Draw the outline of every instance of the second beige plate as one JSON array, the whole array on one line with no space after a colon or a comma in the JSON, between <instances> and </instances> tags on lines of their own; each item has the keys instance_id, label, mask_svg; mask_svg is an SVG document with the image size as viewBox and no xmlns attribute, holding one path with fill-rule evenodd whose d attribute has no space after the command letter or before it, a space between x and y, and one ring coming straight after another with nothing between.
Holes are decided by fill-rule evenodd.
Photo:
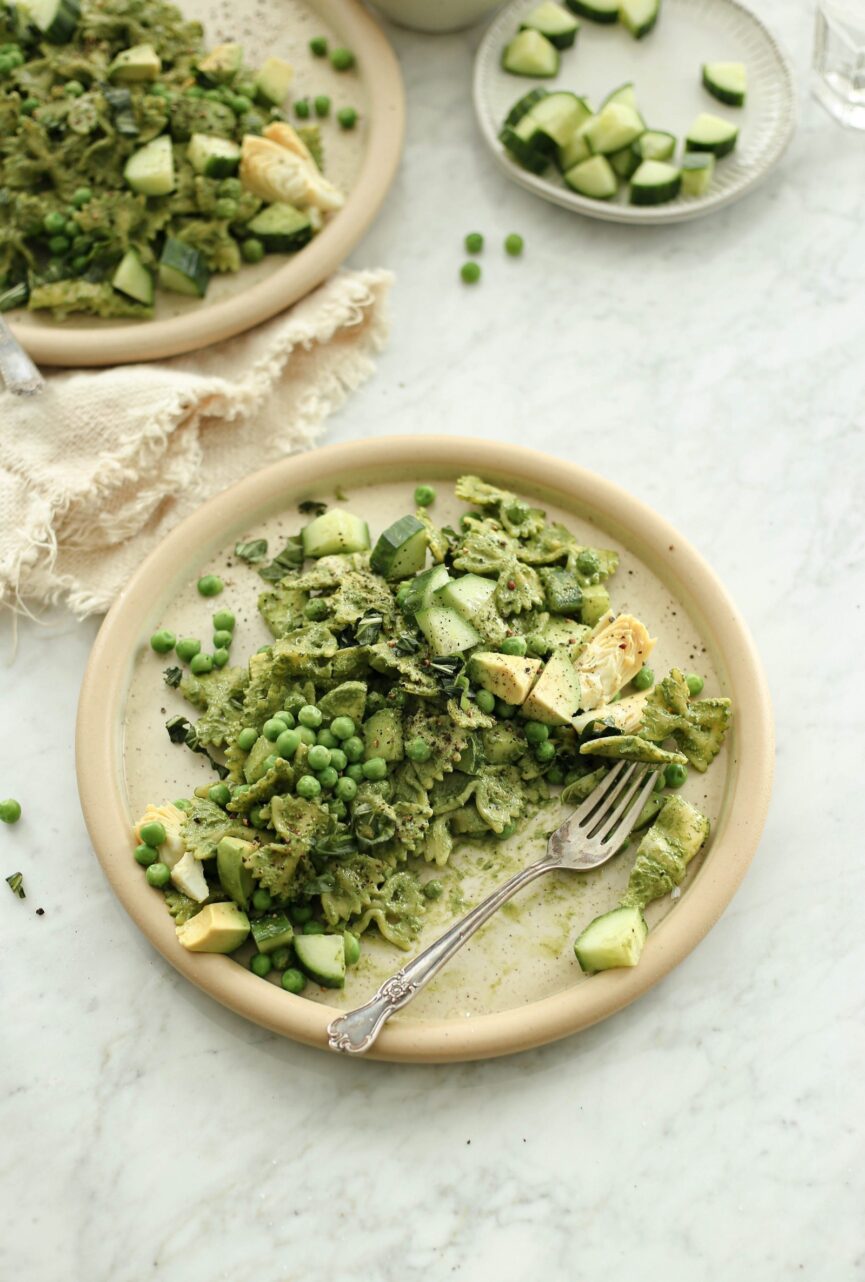
<instances>
[{"instance_id":1,"label":"second beige plate","mask_svg":"<svg viewBox=\"0 0 865 1282\"><path fill-rule=\"evenodd\" d=\"M7 317L17 338L39 365L94 366L154 360L202 348L242 332L269 319L316 287L343 262L371 224L392 182L400 158L404 128L404 94L398 63L382 32L358 0L285 0L262 6L251 0L176 0L185 17L202 21L208 46L227 39L240 39L251 64L259 64L270 54L282 55L296 68L292 97L327 92L336 108L352 104L360 113L356 130L343 132L332 117L323 129L327 175L349 195L345 205L305 249L292 256L267 256L262 263L212 278L206 299L199 301L160 291L153 321L104 321L79 315L60 322L43 313L15 311ZM340 74L308 51L309 38L323 33L332 47L347 46L357 55L357 70Z\"/></svg>"},{"instance_id":2,"label":"second beige plate","mask_svg":"<svg viewBox=\"0 0 865 1282\"><path fill-rule=\"evenodd\" d=\"M133 858L129 827L147 803L184 796L210 776L202 759L167 741L165 718L188 708L161 680L166 661L149 651L148 636L161 625L181 635L206 636L214 604L197 595L195 582L203 572L218 572L227 584L222 603L237 613L237 661L269 639L255 606L262 580L231 554L236 540L266 534L274 547L304 524L296 504L309 497L342 504L368 519L374 532L411 508L416 483L433 482L439 491L433 515L440 524L456 519L464 507L452 498L453 481L471 471L534 498L588 541L616 547L623 561L611 587L615 608L636 612L659 640L652 662L657 672L678 666L704 674L707 694L724 693L734 700L735 717L726 747L706 776L690 775L683 792L710 815L714 834L677 901L662 901L647 914L652 929L639 967L584 977L573 956L572 939L595 914L615 905L628 876L628 853L589 875L555 874L541 880L498 914L414 1003L387 1025L375 1049L379 1058L416 1061L459 1060L508 1053L561 1037L614 1013L659 980L697 944L729 902L757 847L768 801L773 757L771 715L762 672L747 631L724 589L701 558L663 519L611 483L574 465L521 448L463 438L386 438L327 448L285 460L211 500L177 528L145 562L112 609L98 636L82 689L77 734L78 777L83 809L95 850L114 889L133 919L174 967L231 1009L275 1031L322 1048L334 1010L362 1003L407 956L367 933L362 958L340 994L310 985L304 997L292 996L229 957L190 954L179 946L161 895L150 889ZM543 813L509 841L462 849L440 873L446 891L430 910L421 947L518 866L537 856L555 816Z\"/></svg>"}]
</instances>

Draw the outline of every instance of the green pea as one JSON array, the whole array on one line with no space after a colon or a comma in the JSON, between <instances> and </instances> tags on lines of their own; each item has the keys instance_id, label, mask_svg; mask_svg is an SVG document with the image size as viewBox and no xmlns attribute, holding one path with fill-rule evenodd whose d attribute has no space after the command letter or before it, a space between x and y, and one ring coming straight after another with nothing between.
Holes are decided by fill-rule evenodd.
<instances>
[{"instance_id":1,"label":"green pea","mask_svg":"<svg viewBox=\"0 0 865 1282\"><path fill-rule=\"evenodd\" d=\"M297 925L302 925L313 917L313 910L311 906L302 904L292 904L289 909L289 915L293 923Z\"/></svg>"},{"instance_id":2,"label":"green pea","mask_svg":"<svg viewBox=\"0 0 865 1282\"><path fill-rule=\"evenodd\" d=\"M296 116L300 119L308 119L311 111L310 104L308 99L299 99L294 102L294 111Z\"/></svg>"},{"instance_id":3,"label":"green pea","mask_svg":"<svg viewBox=\"0 0 865 1282\"><path fill-rule=\"evenodd\" d=\"M339 741L329 728L323 727L316 732L316 743L330 749L337 747Z\"/></svg>"},{"instance_id":4,"label":"green pea","mask_svg":"<svg viewBox=\"0 0 865 1282\"><path fill-rule=\"evenodd\" d=\"M704 687L704 680L700 675L693 673L685 675L685 680L690 694L693 696L699 695Z\"/></svg>"},{"instance_id":5,"label":"green pea","mask_svg":"<svg viewBox=\"0 0 865 1282\"><path fill-rule=\"evenodd\" d=\"M215 218L230 221L237 217L238 207L237 201L229 197L220 197L215 203L214 210Z\"/></svg>"},{"instance_id":6,"label":"green pea","mask_svg":"<svg viewBox=\"0 0 865 1282\"><path fill-rule=\"evenodd\" d=\"M262 241L254 237L250 237L241 243L241 254L244 260L249 263L258 263L265 257L265 248Z\"/></svg>"},{"instance_id":7,"label":"green pea","mask_svg":"<svg viewBox=\"0 0 865 1282\"><path fill-rule=\"evenodd\" d=\"M302 993L306 986L307 980L304 974L299 970L295 968L288 968L283 973L281 979L281 984L284 990L295 995Z\"/></svg>"},{"instance_id":8,"label":"green pea","mask_svg":"<svg viewBox=\"0 0 865 1282\"><path fill-rule=\"evenodd\" d=\"M311 621L319 622L327 618L330 612L330 608L326 600L321 597L310 599L304 607L304 616Z\"/></svg>"},{"instance_id":9,"label":"green pea","mask_svg":"<svg viewBox=\"0 0 865 1282\"><path fill-rule=\"evenodd\" d=\"M267 826L265 818L263 814L263 806L253 806L248 813L249 822L255 829L261 829Z\"/></svg>"},{"instance_id":10,"label":"green pea","mask_svg":"<svg viewBox=\"0 0 865 1282\"><path fill-rule=\"evenodd\" d=\"M301 742L309 746L314 745L317 741L315 731L309 727L301 724L297 729Z\"/></svg>"},{"instance_id":11,"label":"green pea","mask_svg":"<svg viewBox=\"0 0 865 1282\"><path fill-rule=\"evenodd\" d=\"M292 958L292 953L289 946L285 945L274 950L270 955L275 970L280 971L285 969L288 965Z\"/></svg>"},{"instance_id":12,"label":"green pea","mask_svg":"<svg viewBox=\"0 0 865 1282\"><path fill-rule=\"evenodd\" d=\"M405 749L406 755L411 761L422 762L428 761L432 754L432 749L428 742L422 738L418 737L409 741Z\"/></svg>"},{"instance_id":13,"label":"green pea","mask_svg":"<svg viewBox=\"0 0 865 1282\"><path fill-rule=\"evenodd\" d=\"M53 236L62 232L66 221L64 215L56 211L52 211L45 215L43 219L43 226L46 233Z\"/></svg>"},{"instance_id":14,"label":"green pea","mask_svg":"<svg viewBox=\"0 0 865 1282\"><path fill-rule=\"evenodd\" d=\"M514 656L523 656L527 653L528 646L527 639L523 636L512 636L504 639L500 646L501 653Z\"/></svg>"},{"instance_id":15,"label":"green pea","mask_svg":"<svg viewBox=\"0 0 865 1282\"><path fill-rule=\"evenodd\" d=\"M326 933L324 924L319 921L312 919L305 923L302 929L303 935L317 935Z\"/></svg>"},{"instance_id":16,"label":"green pea","mask_svg":"<svg viewBox=\"0 0 865 1282\"><path fill-rule=\"evenodd\" d=\"M214 628L219 631L229 632L233 632L236 623L235 616L231 611L223 609L214 613L212 620Z\"/></svg>"},{"instance_id":17,"label":"green pea","mask_svg":"<svg viewBox=\"0 0 865 1282\"><path fill-rule=\"evenodd\" d=\"M417 506L422 507L429 507L435 502L436 494L434 487L427 485L418 485L414 492L414 501Z\"/></svg>"},{"instance_id":18,"label":"green pea","mask_svg":"<svg viewBox=\"0 0 865 1282\"><path fill-rule=\"evenodd\" d=\"M464 243L466 251L472 254L480 253L483 249L484 242L484 238L482 234L477 232L470 232L465 237Z\"/></svg>"},{"instance_id":19,"label":"green pea","mask_svg":"<svg viewBox=\"0 0 865 1282\"><path fill-rule=\"evenodd\" d=\"M481 277L481 267L477 262L469 261L462 265L460 271L460 275L463 282L467 284L473 284L478 282Z\"/></svg>"},{"instance_id":20,"label":"green pea","mask_svg":"<svg viewBox=\"0 0 865 1282\"><path fill-rule=\"evenodd\" d=\"M388 773L388 768L387 763L382 757L372 757L363 763L363 774L366 779L371 780L382 780L386 778Z\"/></svg>"},{"instance_id":21,"label":"green pea","mask_svg":"<svg viewBox=\"0 0 865 1282\"><path fill-rule=\"evenodd\" d=\"M495 698L491 692L485 689L480 689L476 695L476 702L479 709L486 714L490 714L494 711L495 705Z\"/></svg>"},{"instance_id":22,"label":"green pea","mask_svg":"<svg viewBox=\"0 0 865 1282\"><path fill-rule=\"evenodd\" d=\"M224 583L220 577L212 574L200 578L197 583L197 588L200 594L205 597L211 597L220 594L224 588Z\"/></svg>"},{"instance_id":23,"label":"green pea","mask_svg":"<svg viewBox=\"0 0 865 1282\"><path fill-rule=\"evenodd\" d=\"M539 744L549 738L549 727L545 724L535 721L527 721L525 727L525 735L529 743L534 744Z\"/></svg>"},{"instance_id":24,"label":"green pea","mask_svg":"<svg viewBox=\"0 0 865 1282\"><path fill-rule=\"evenodd\" d=\"M262 733L265 738L272 742L276 741L286 728L284 723L280 718L273 717L264 722Z\"/></svg>"},{"instance_id":25,"label":"green pea","mask_svg":"<svg viewBox=\"0 0 865 1282\"><path fill-rule=\"evenodd\" d=\"M547 740L537 744L535 751L535 755L537 760L542 763L546 763L554 760L556 753L556 748L553 742Z\"/></svg>"},{"instance_id":26,"label":"green pea","mask_svg":"<svg viewBox=\"0 0 865 1282\"><path fill-rule=\"evenodd\" d=\"M362 763L358 762L353 762L347 767L344 775L356 783L362 782L365 778L364 768Z\"/></svg>"},{"instance_id":27,"label":"green pea","mask_svg":"<svg viewBox=\"0 0 865 1282\"><path fill-rule=\"evenodd\" d=\"M600 572L600 561L598 555L591 549L587 548L581 550L576 559L576 567L579 572L588 577L593 576Z\"/></svg>"},{"instance_id":28,"label":"green pea","mask_svg":"<svg viewBox=\"0 0 865 1282\"><path fill-rule=\"evenodd\" d=\"M0 801L0 821L9 824L14 824L20 819L22 811L20 803L16 800L12 798Z\"/></svg>"},{"instance_id":29,"label":"green pea","mask_svg":"<svg viewBox=\"0 0 865 1282\"><path fill-rule=\"evenodd\" d=\"M213 102L222 103L223 101L223 92L218 89L205 89L202 96L205 100Z\"/></svg>"},{"instance_id":30,"label":"green pea","mask_svg":"<svg viewBox=\"0 0 865 1282\"><path fill-rule=\"evenodd\" d=\"M79 239L78 233L79 233L78 225L71 219L67 219L64 228L64 233L70 240L70 248L76 248L75 242Z\"/></svg>"},{"instance_id":31,"label":"green pea","mask_svg":"<svg viewBox=\"0 0 865 1282\"><path fill-rule=\"evenodd\" d=\"M349 932L343 932L345 961L347 966L354 966L359 960L361 952L360 942L356 936Z\"/></svg>"},{"instance_id":32,"label":"green pea","mask_svg":"<svg viewBox=\"0 0 865 1282\"><path fill-rule=\"evenodd\" d=\"M245 727L238 733L236 741L237 745L242 751L247 752L253 747L258 738L257 731L251 727Z\"/></svg>"},{"instance_id":33,"label":"green pea","mask_svg":"<svg viewBox=\"0 0 865 1282\"><path fill-rule=\"evenodd\" d=\"M314 100L314 106L316 117L323 118L328 116L331 108L331 101L329 97L325 95L317 95Z\"/></svg>"},{"instance_id":34,"label":"green pea","mask_svg":"<svg viewBox=\"0 0 865 1282\"><path fill-rule=\"evenodd\" d=\"M443 893L443 886L441 882L437 880L432 880L425 882L422 888L424 896L428 899L433 900L439 899Z\"/></svg>"},{"instance_id":35,"label":"green pea","mask_svg":"<svg viewBox=\"0 0 865 1282\"><path fill-rule=\"evenodd\" d=\"M333 68L338 71L344 71L353 67L355 63L355 58L353 53L347 48L341 47L333 50L330 54L330 61Z\"/></svg>"},{"instance_id":36,"label":"green pea","mask_svg":"<svg viewBox=\"0 0 865 1282\"><path fill-rule=\"evenodd\" d=\"M348 738L344 739L342 743L342 747L348 759L349 763L354 763L362 760L365 752L365 747L363 742L357 735L353 735ZM332 730L336 723L334 722L331 727Z\"/></svg>"},{"instance_id":37,"label":"green pea","mask_svg":"<svg viewBox=\"0 0 865 1282\"><path fill-rule=\"evenodd\" d=\"M312 54L317 57L322 57L326 56L328 49L328 43L326 38L322 36L313 37L309 42L309 48Z\"/></svg>"},{"instance_id":38,"label":"green pea","mask_svg":"<svg viewBox=\"0 0 865 1282\"><path fill-rule=\"evenodd\" d=\"M210 787L208 791L208 798L213 802L221 807L225 808L231 799L231 792L229 787L224 783L219 783Z\"/></svg>"},{"instance_id":39,"label":"green pea","mask_svg":"<svg viewBox=\"0 0 865 1282\"><path fill-rule=\"evenodd\" d=\"M189 662L190 671L195 675L204 675L209 673L213 670L214 664L212 655L203 653L197 653Z\"/></svg>"},{"instance_id":40,"label":"green pea","mask_svg":"<svg viewBox=\"0 0 865 1282\"><path fill-rule=\"evenodd\" d=\"M201 648L200 640L190 637L181 638L176 642L175 649L178 657L183 661L188 662L200 652Z\"/></svg>"},{"instance_id":41,"label":"green pea","mask_svg":"<svg viewBox=\"0 0 865 1282\"><path fill-rule=\"evenodd\" d=\"M317 771L322 770L330 765L330 751L322 745L317 744L309 748L307 759L310 768Z\"/></svg>"},{"instance_id":42,"label":"green pea","mask_svg":"<svg viewBox=\"0 0 865 1282\"><path fill-rule=\"evenodd\" d=\"M176 642L175 634L166 629L160 629L150 637L150 646L156 653L163 654L168 653L173 650Z\"/></svg>"},{"instance_id":43,"label":"green pea","mask_svg":"<svg viewBox=\"0 0 865 1282\"><path fill-rule=\"evenodd\" d=\"M504 702L503 700L497 699L495 705L496 715L501 719L508 720L513 718L516 714L517 710L515 706Z\"/></svg>"},{"instance_id":44,"label":"green pea","mask_svg":"<svg viewBox=\"0 0 865 1282\"><path fill-rule=\"evenodd\" d=\"M70 240L64 235L56 235L49 238L48 245L51 253L58 256L63 256L70 250Z\"/></svg>"},{"instance_id":45,"label":"green pea","mask_svg":"<svg viewBox=\"0 0 865 1282\"><path fill-rule=\"evenodd\" d=\"M154 848L145 844L143 844L136 847L134 854L136 860L142 867L148 867L158 861L158 853Z\"/></svg>"},{"instance_id":46,"label":"green pea","mask_svg":"<svg viewBox=\"0 0 865 1282\"><path fill-rule=\"evenodd\" d=\"M332 790L337 784L339 778L338 771L330 765L316 772L318 779L323 789L328 790Z\"/></svg>"},{"instance_id":47,"label":"green pea","mask_svg":"<svg viewBox=\"0 0 865 1282\"><path fill-rule=\"evenodd\" d=\"M667 786L671 788L678 788L682 786L686 780L688 772L686 766L674 762L667 765L664 771L664 776Z\"/></svg>"},{"instance_id":48,"label":"green pea","mask_svg":"<svg viewBox=\"0 0 865 1282\"><path fill-rule=\"evenodd\" d=\"M632 683L635 689L639 691L643 691L648 689L654 684L654 674L652 669L644 665L636 674L633 679Z\"/></svg>"},{"instance_id":49,"label":"green pea","mask_svg":"<svg viewBox=\"0 0 865 1282\"><path fill-rule=\"evenodd\" d=\"M148 883L153 887L158 888L162 888L166 886L170 879L170 869L164 862L155 862L145 869L145 875Z\"/></svg>"},{"instance_id":50,"label":"green pea","mask_svg":"<svg viewBox=\"0 0 865 1282\"><path fill-rule=\"evenodd\" d=\"M514 835L516 831L516 823L511 822L507 824L497 836L497 840L505 840Z\"/></svg>"},{"instance_id":51,"label":"green pea","mask_svg":"<svg viewBox=\"0 0 865 1282\"><path fill-rule=\"evenodd\" d=\"M508 255L516 257L522 254L524 246L524 240L519 234L511 233L505 238L504 245L505 250Z\"/></svg>"},{"instance_id":52,"label":"green pea","mask_svg":"<svg viewBox=\"0 0 865 1282\"><path fill-rule=\"evenodd\" d=\"M561 785L564 781L564 773L558 766L553 766L547 771L546 778L548 783L556 785Z\"/></svg>"},{"instance_id":53,"label":"green pea","mask_svg":"<svg viewBox=\"0 0 865 1282\"><path fill-rule=\"evenodd\" d=\"M337 739L343 741L351 739L355 734L355 723L351 717L343 715L335 717L330 726L331 731Z\"/></svg>"},{"instance_id":54,"label":"green pea","mask_svg":"<svg viewBox=\"0 0 865 1282\"><path fill-rule=\"evenodd\" d=\"M181 798L175 800L172 804L178 809L188 813L192 808L192 802L185 798Z\"/></svg>"},{"instance_id":55,"label":"green pea","mask_svg":"<svg viewBox=\"0 0 865 1282\"><path fill-rule=\"evenodd\" d=\"M84 255L78 255L71 259L71 266L74 271L78 273L83 272L87 265L88 261L87 257Z\"/></svg>"},{"instance_id":56,"label":"green pea","mask_svg":"<svg viewBox=\"0 0 865 1282\"><path fill-rule=\"evenodd\" d=\"M321 791L321 785L318 779L311 775L306 774L301 776L298 780L296 786L297 795L305 799L312 799L318 796Z\"/></svg>"},{"instance_id":57,"label":"green pea","mask_svg":"<svg viewBox=\"0 0 865 1282\"><path fill-rule=\"evenodd\" d=\"M339 779L336 785L336 795L338 799L344 802L349 802L353 800L357 793L357 782L347 774L345 777Z\"/></svg>"},{"instance_id":58,"label":"green pea","mask_svg":"<svg viewBox=\"0 0 865 1282\"><path fill-rule=\"evenodd\" d=\"M265 912L271 908L273 900L270 892L263 888L258 888L253 892L252 899L252 906L255 911Z\"/></svg>"},{"instance_id":59,"label":"green pea","mask_svg":"<svg viewBox=\"0 0 865 1282\"><path fill-rule=\"evenodd\" d=\"M167 835L164 825L159 821L151 821L141 827L139 833L140 839L143 843L153 847L158 847L165 843Z\"/></svg>"},{"instance_id":60,"label":"green pea","mask_svg":"<svg viewBox=\"0 0 865 1282\"><path fill-rule=\"evenodd\" d=\"M228 104L236 115L240 116L251 110L253 105L252 100L246 94L231 94L228 99Z\"/></svg>"},{"instance_id":61,"label":"green pea","mask_svg":"<svg viewBox=\"0 0 865 1282\"><path fill-rule=\"evenodd\" d=\"M550 651L551 647L549 643L544 637L539 634L531 634L526 638L528 653L538 657L543 657Z\"/></svg>"},{"instance_id":62,"label":"green pea","mask_svg":"<svg viewBox=\"0 0 865 1282\"><path fill-rule=\"evenodd\" d=\"M214 632L212 639L212 643L215 649L222 649L229 650L233 641L233 633L221 630Z\"/></svg>"},{"instance_id":63,"label":"green pea","mask_svg":"<svg viewBox=\"0 0 865 1282\"><path fill-rule=\"evenodd\" d=\"M338 772L342 772L347 767L348 761L346 754L341 748L334 747L330 749L330 765L334 767Z\"/></svg>"},{"instance_id":64,"label":"green pea","mask_svg":"<svg viewBox=\"0 0 865 1282\"><path fill-rule=\"evenodd\" d=\"M77 209L81 209L93 199L93 193L90 187L83 186L76 189L73 193L71 201L72 205Z\"/></svg>"},{"instance_id":65,"label":"green pea","mask_svg":"<svg viewBox=\"0 0 865 1282\"><path fill-rule=\"evenodd\" d=\"M81 234L74 236L72 242L72 250L77 254L86 254L91 247L92 243L89 237Z\"/></svg>"},{"instance_id":66,"label":"green pea","mask_svg":"<svg viewBox=\"0 0 865 1282\"><path fill-rule=\"evenodd\" d=\"M262 978L266 977L274 966L270 955L265 953L255 953L250 960L250 968L255 975Z\"/></svg>"},{"instance_id":67,"label":"green pea","mask_svg":"<svg viewBox=\"0 0 865 1282\"><path fill-rule=\"evenodd\" d=\"M293 757L302 741L299 733L296 729L288 728L280 732L275 742L276 749L279 756L286 759Z\"/></svg>"},{"instance_id":68,"label":"green pea","mask_svg":"<svg viewBox=\"0 0 865 1282\"><path fill-rule=\"evenodd\" d=\"M68 80L64 87L64 92L67 96L75 98L80 97L85 93L85 87L79 80L75 79Z\"/></svg>"},{"instance_id":69,"label":"green pea","mask_svg":"<svg viewBox=\"0 0 865 1282\"><path fill-rule=\"evenodd\" d=\"M306 704L300 708L297 715L297 719L300 724L309 728L317 729L322 723L323 715L319 708L313 705Z\"/></svg>"},{"instance_id":70,"label":"green pea","mask_svg":"<svg viewBox=\"0 0 865 1282\"><path fill-rule=\"evenodd\" d=\"M358 117L357 111L351 107L346 107L337 112L337 119L340 127L345 130L350 130L355 127Z\"/></svg>"},{"instance_id":71,"label":"green pea","mask_svg":"<svg viewBox=\"0 0 865 1282\"><path fill-rule=\"evenodd\" d=\"M14 61L6 55L0 55L0 78L4 78L10 74L14 68Z\"/></svg>"},{"instance_id":72,"label":"green pea","mask_svg":"<svg viewBox=\"0 0 865 1282\"><path fill-rule=\"evenodd\" d=\"M30 116L37 110L40 105L39 100L35 98L29 97L21 102L20 110L23 115Z\"/></svg>"}]
</instances>

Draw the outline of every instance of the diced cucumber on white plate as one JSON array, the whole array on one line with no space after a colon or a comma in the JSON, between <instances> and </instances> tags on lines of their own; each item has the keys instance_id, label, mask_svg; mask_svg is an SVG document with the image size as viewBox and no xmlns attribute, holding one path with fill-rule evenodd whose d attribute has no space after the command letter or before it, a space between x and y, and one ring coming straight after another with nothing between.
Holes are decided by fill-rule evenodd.
<instances>
[{"instance_id":1,"label":"diced cucumber on white plate","mask_svg":"<svg viewBox=\"0 0 865 1282\"><path fill-rule=\"evenodd\" d=\"M634 205L656 205L675 199L681 189L681 170L676 166L666 162L647 160L642 163L631 178L630 199Z\"/></svg>"},{"instance_id":2,"label":"diced cucumber on white plate","mask_svg":"<svg viewBox=\"0 0 865 1282\"><path fill-rule=\"evenodd\" d=\"M552 78L558 73L560 62L559 50L546 37L536 30L525 30L518 33L505 48L502 55L502 68L511 74L536 78Z\"/></svg>"},{"instance_id":3,"label":"diced cucumber on white plate","mask_svg":"<svg viewBox=\"0 0 865 1282\"><path fill-rule=\"evenodd\" d=\"M682 194L691 197L697 197L705 195L709 189L715 170L715 156L711 153L686 152L682 160L681 168L682 184Z\"/></svg>"},{"instance_id":4,"label":"diced cucumber on white plate","mask_svg":"<svg viewBox=\"0 0 865 1282\"><path fill-rule=\"evenodd\" d=\"M593 152L604 155L613 153L634 142L646 129L638 112L624 103L609 103L588 124L586 130L586 138Z\"/></svg>"},{"instance_id":5,"label":"diced cucumber on white plate","mask_svg":"<svg viewBox=\"0 0 865 1282\"><path fill-rule=\"evenodd\" d=\"M602 155L595 155L573 167L564 174L564 180L567 186L582 195L595 199L607 200L616 195L618 184L616 175L608 159Z\"/></svg>"},{"instance_id":6,"label":"diced cucumber on white plate","mask_svg":"<svg viewBox=\"0 0 865 1282\"><path fill-rule=\"evenodd\" d=\"M558 49L565 49L573 46L580 24L578 19L553 0L546 0L525 16L520 25L521 30L527 29L536 30L544 36Z\"/></svg>"},{"instance_id":7,"label":"diced cucumber on white plate","mask_svg":"<svg viewBox=\"0 0 865 1282\"><path fill-rule=\"evenodd\" d=\"M686 136L685 145L687 151L712 152L719 159L729 154L735 148L738 138L739 130L738 126L710 113L701 113L692 124Z\"/></svg>"},{"instance_id":8,"label":"diced cucumber on white plate","mask_svg":"<svg viewBox=\"0 0 865 1282\"><path fill-rule=\"evenodd\" d=\"M634 149L641 160L655 160L664 161L669 160L673 157L676 147L676 139L674 135L663 131L648 130L634 143Z\"/></svg>"},{"instance_id":9,"label":"diced cucumber on white plate","mask_svg":"<svg viewBox=\"0 0 865 1282\"><path fill-rule=\"evenodd\" d=\"M621 0L619 16L622 23L635 39L643 39L654 27L658 19L660 10L660 0Z\"/></svg>"},{"instance_id":10,"label":"diced cucumber on white plate","mask_svg":"<svg viewBox=\"0 0 865 1282\"><path fill-rule=\"evenodd\" d=\"M620 5L620 0L566 0L567 6L574 14L602 24L612 24L618 21Z\"/></svg>"},{"instance_id":11,"label":"diced cucumber on white plate","mask_svg":"<svg viewBox=\"0 0 865 1282\"><path fill-rule=\"evenodd\" d=\"M739 107L744 105L747 93L747 75L744 63L722 62L705 63L702 68L702 82L707 91L719 101L727 105Z\"/></svg>"}]
</instances>

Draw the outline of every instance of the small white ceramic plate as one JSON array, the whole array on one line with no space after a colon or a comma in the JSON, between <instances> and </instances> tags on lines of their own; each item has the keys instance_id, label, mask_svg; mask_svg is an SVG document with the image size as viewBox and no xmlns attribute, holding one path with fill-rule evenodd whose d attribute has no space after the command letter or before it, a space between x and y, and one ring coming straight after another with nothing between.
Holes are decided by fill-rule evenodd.
<instances>
[{"instance_id":1,"label":"small white ceramic plate","mask_svg":"<svg viewBox=\"0 0 865 1282\"><path fill-rule=\"evenodd\" d=\"M583 19L574 47L563 51L558 77L541 81L510 75L501 68L501 51L538 0L512 0L497 16L482 40L475 63L474 101L483 136L497 161L515 181L549 201L602 220L653 225L684 221L716 211L750 192L780 160L795 129L795 101L791 66L762 21L736 0L664 0L656 29L637 42L621 24L605 25ZM638 207L628 204L627 183L611 202L586 198L566 188L553 164L544 175L536 176L513 161L497 138L506 115L515 102L538 83L551 90L564 88L586 97L595 109L614 88L633 81L641 111L650 128L672 132L680 141L699 112L708 112L737 121L741 130L736 150L718 163L710 190L704 197L683 197L656 207ZM712 97L701 85L701 65L710 61L742 61L747 66L748 92L745 108L727 107Z\"/></svg>"}]
</instances>

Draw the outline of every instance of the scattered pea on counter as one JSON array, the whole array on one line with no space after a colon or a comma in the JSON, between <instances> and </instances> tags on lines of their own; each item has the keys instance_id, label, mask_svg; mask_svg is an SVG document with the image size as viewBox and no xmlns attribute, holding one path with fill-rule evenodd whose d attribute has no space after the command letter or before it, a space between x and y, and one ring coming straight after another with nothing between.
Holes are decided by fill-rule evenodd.
<instances>
[{"instance_id":1,"label":"scattered pea on counter","mask_svg":"<svg viewBox=\"0 0 865 1282\"><path fill-rule=\"evenodd\" d=\"M524 246L524 240L519 234L511 233L505 238L504 245L505 251L509 256L516 257L522 254Z\"/></svg>"},{"instance_id":2,"label":"scattered pea on counter","mask_svg":"<svg viewBox=\"0 0 865 1282\"><path fill-rule=\"evenodd\" d=\"M463 282L467 284L475 284L480 280L481 274L481 268L475 261L468 261L461 266L460 275Z\"/></svg>"},{"instance_id":3,"label":"scattered pea on counter","mask_svg":"<svg viewBox=\"0 0 865 1282\"><path fill-rule=\"evenodd\" d=\"M14 824L18 822L22 813L22 809L20 804L17 800L10 798L0 802L0 821L6 824Z\"/></svg>"},{"instance_id":4,"label":"scattered pea on counter","mask_svg":"<svg viewBox=\"0 0 865 1282\"><path fill-rule=\"evenodd\" d=\"M476 232L471 232L466 235L464 240L465 248L468 253L475 254L479 253L483 250L484 242L483 234Z\"/></svg>"},{"instance_id":5,"label":"scattered pea on counter","mask_svg":"<svg viewBox=\"0 0 865 1282\"><path fill-rule=\"evenodd\" d=\"M356 60L352 51L343 47L333 49L330 54L330 62L335 71L346 71L354 67Z\"/></svg>"}]
</instances>

